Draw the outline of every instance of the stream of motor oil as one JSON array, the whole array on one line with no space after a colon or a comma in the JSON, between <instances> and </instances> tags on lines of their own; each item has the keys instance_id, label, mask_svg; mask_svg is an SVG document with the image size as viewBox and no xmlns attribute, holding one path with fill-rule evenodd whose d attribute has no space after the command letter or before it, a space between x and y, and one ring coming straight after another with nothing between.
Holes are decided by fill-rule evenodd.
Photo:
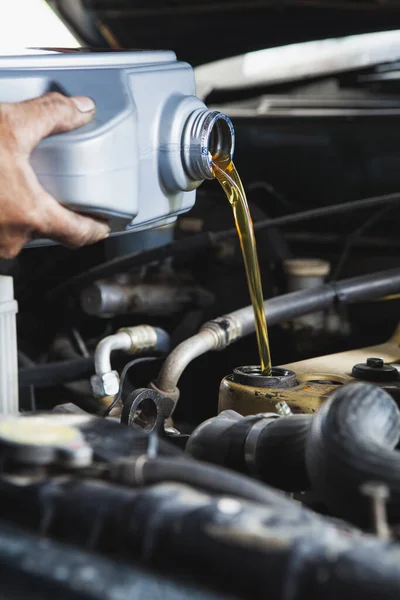
<instances>
[{"instance_id":1,"label":"stream of motor oil","mask_svg":"<svg viewBox=\"0 0 400 600\"><path fill-rule=\"evenodd\" d=\"M232 161L220 161L217 157L213 157L213 172L215 177L221 185L232 207L235 223L239 238L246 271L248 286L255 317L255 326L262 374L267 376L271 375L271 360L267 324L264 307L264 303L254 230L245 192L239 175Z\"/></svg>"}]
</instances>

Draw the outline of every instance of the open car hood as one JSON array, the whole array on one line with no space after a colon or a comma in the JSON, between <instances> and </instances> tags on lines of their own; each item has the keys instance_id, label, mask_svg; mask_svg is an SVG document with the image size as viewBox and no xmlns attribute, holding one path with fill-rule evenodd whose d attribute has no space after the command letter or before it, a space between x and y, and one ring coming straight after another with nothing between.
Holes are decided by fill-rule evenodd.
<instances>
[{"instance_id":1,"label":"open car hood","mask_svg":"<svg viewBox=\"0 0 400 600\"><path fill-rule=\"evenodd\" d=\"M396 0L281 0L54 0L48 0L49 4L58 10L84 44L94 47L106 46L143 49L170 49L175 51L179 59L198 65L256 50L298 42L383 30L400 29L400 6Z\"/></svg>"}]
</instances>

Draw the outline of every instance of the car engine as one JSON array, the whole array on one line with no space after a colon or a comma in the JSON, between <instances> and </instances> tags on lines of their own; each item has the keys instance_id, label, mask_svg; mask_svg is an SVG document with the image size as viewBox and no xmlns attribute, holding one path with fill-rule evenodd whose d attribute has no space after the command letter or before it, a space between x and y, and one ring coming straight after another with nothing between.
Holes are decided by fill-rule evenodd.
<instances>
[{"instance_id":1,"label":"car engine","mask_svg":"<svg viewBox=\"0 0 400 600\"><path fill-rule=\"evenodd\" d=\"M162 163L149 157L141 137L140 155L153 179L144 193L93 176L92 185L109 203L122 206L137 191L140 227L120 227L121 208L110 238L79 251L35 241L13 260L0 260L0 597L10 598L118 600L140 598L232 600L269 598L278 600L399 599L400 589L400 378L399 151L393 131L399 120L398 64L390 64L390 85L376 66L265 86L255 100L253 91L214 89L192 107L213 124L208 134L220 152L222 133L233 122L236 134L235 161L242 175L255 230L273 367L269 376L260 370L255 333L255 321L232 212L219 185L211 176L176 190L164 183ZM153 86L152 106L138 92L134 109L150 118L158 96L168 109L169 126L176 134L178 118L162 85ZM141 82L146 68L161 72L163 62L173 65L166 81L182 68L168 52L158 61L151 52L139 67ZM104 114L121 108L124 97L115 86L113 98L105 102ZM119 173L116 141L107 137L107 157ZM46 80L54 58L45 57L50 62L38 70L37 81ZM170 164L188 151L186 147L169 152ZM125 157L133 167L137 156L127 144ZM185 74L184 94L192 95L190 74ZM62 89L76 84L64 73ZM57 169L54 146L47 146ZM111 60L124 61L125 52L118 53ZM124 143L128 130L119 128Z\"/></svg>"},{"instance_id":2,"label":"car engine","mask_svg":"<svg viewBox=\"0 0 400 600\"><path fill-rule=\"evenodd\" d=\"M357 274L357 262L349 261L352 277L330 282L331 263L324 251L315 256L271 257L269 235L290 247L278 227L258 234L269 327L274 369L271 377L263 377L258 370L253 317L235 236L219 237L207 224L210 202L223 223L229 223L229 211L216 189L201 193L194 212L181 217L175 225L119 236L75 253L60 247L26 249L16 260L6 263L1 283L1 358L2 369L0 437L2 517L0 553L4 587L26 597L63 597L180 597L189 593L202 598L336 598L339 592L346 597L395 598L399 589L397 529L399 410L399 334L396 330L400 270L381 261L381 271ZM18 373L12 371L13 343L18 345ZM16 309L12 281L19 307L17 340L15 333ZM11 410L19 397L19 413Z\"/></svg>"}]
</instances>

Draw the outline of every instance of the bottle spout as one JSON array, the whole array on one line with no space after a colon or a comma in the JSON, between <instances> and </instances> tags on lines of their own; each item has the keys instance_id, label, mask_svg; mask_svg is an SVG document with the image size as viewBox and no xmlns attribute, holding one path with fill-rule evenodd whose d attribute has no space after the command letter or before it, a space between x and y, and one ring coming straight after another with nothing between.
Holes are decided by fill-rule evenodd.
<instances>
[{"instance_id":1,"label":"bottle spout","mask_svg":"<svg viewBox=\"0 0 400 600\"><path fill-rule=\"evenodd\" d=\"M235 140L235 134L232 122L228 116L217 111L199 109L190 114L183 132L183 158L184 166L188 176L195 180L214 179L212 164L213 160L229 163L233 159Z\"/></svg>"}]
</instances>

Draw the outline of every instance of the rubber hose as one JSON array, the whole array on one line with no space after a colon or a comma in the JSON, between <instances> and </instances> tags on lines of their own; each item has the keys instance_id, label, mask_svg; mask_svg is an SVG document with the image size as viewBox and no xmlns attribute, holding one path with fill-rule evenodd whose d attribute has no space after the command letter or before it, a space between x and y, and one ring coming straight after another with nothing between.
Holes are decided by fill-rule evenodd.
<instances>
[{"instance_id":1,"label":"rubber hose","mask_svg":"<svg viewBox=\"0 0 400 600\"><path fill-rule=\"evenodd\" d=\"M190 575L190 580L208 585L213 583L238 598L252 599L319 600L398 600L400 585L400 547L336 525L289 500L289 506L264 506L223 497L214 497L184 485L164 484L138 489L131 489L95 480L57 478L23 486L5 482L2 488L2 507L3 517L36 530L39 526L42 534L79 547L84 546L105 554L131 561L139 558L142 563L172 574Z\"/></svg>"},{"instance_id":2,"label":"rubber hose","mask_svg":"<svg viewBox=\"0 0 400 600\"><path fill-rule=\"evenodd\" d=\"M52 387L81 379L87 378L94 373L94 358L81 358L71 360L45 364L46 365L37 365L33 367L23 368L19 370L19 387L22 388L33 386L40 388Z\"/></svg>"},{"instance_id":3,"label":"rubber hose","mask_svg":"<svg viewBox=\"0 0 400 600\"><path fill-rule=\"evenodd\" d=\"M197 600L232 600L232 596L217 592L209 588L204 589L201 582L189 582L176 576L146 569L137 562L127 565L119 559L106 558L73 546L56 542L35 533L29 533L15 526L0 522L0 596L9 600L34 599L39 600L108 600L141 598L146 600L159 598L162 589L162 600L186 600L190 598Z\"/></svg>"},{"instance_id":4,"label":"rubber hose","mask_svg":"<svg viewBox=\"0 0 400 600\"><path fill-rule=\"evenodd\" d=\"M312 415L297 415L281 418L276 415L269 417L262 415L244 417L234 411L224 411L217 416L200 425L191 435L186 446L186 452L197 459L224 466L229 469L256 477L265 483L286 491L302 491L310 488L310 484L305 463L305 448Z\"/></svg>"},{"instance_id":5,"label":"rubber hose","mask_svg":"<svg viewBox=\"0 0 400 600\"><path fill-rule=\"evenodd\" d=\"M243 475L236 474L222 467L215 467L198 461L181 459L170 458L147 459L140 470L129 468L130 484L151 485L163 482L174 482L192 486L210 493L232 496L246 500L286 509L293 509L293 501L277 490L270 488Z\"/></svg>"},{"instance_id":6,"label":"rubber hose","mask_svg":"<svg viewBox=\"0 0 400 600\"><path fill-rule=\"evenodd\" d=\"M264 300L264 307L269 324L274 325L308 314L327 309L333 306L368 301L400 292L400 268L394 268L336 282L330 283L314 288L294 292ZM255 328L253 309L251 305L235 311L226 316L240 323L240 335L234 339L239 339L254 332Z\"/></svg>"},{"instance_id":7,"label":"rubber hose","mask_svg":"<svg viewBox=\"0 0 400 600\"><path fill-rule=\"evenodd\" d=\"M164 330L155 326L154 328L157 338L156 346L153 348L154 352L159 353L163 355L168 353L170 349L170 337L168 333Z\"/></svg>"},{"instance_id":8,"label":"rubber hose","mask_svg":"<svg viewBox=\"0 0 400 600\"><path fill-rule=\"evenodd\" d=\"M400 269L397 268L326 284L316 288L294 292L266 300L264 304L269 324L275 324L301 316L326 309L337 304L342 305L368 301L396 293L400 290ZM253 322L249 328L247 321L242 329L242 336L252 332L254 328Z\"/></svg>"},{"instance_id":9,"label":"rubber hose","mask_svg":"<svg viewBox=\"0 0 400 600\"><path fill-rule=\"evenodd\" d=\"M19 369L19 388L26 388L32 386L39 388L47 388L89 378L95 372L94 365L94 357L89 357L56 362ZM169 347L169 335L161 329L157 329L157 345L155 351L161 354L167 352Z\"/></svg>"},{"instance_id":10,"label":"rubber hose","mask_svg":"<svg viewBox=\"0 0 400 600\"><path fill-rule=\"evenodd\" d=\"M245 457L245 442L250 431L261 421L267 425L268 421L261 415L256 415L244 417L233 410L225 410L216 416L200 424L191 434L185 448L186 453L198 460L214 464L223 466L234 471L248 474L248 467Z\"/></svg>"},{"instance_id":11,"label":"rubber hose","mask_svg":"<svg viewBox=\"0 0 400 600\"><path fill-rule=\"evenodd\" d=\"M186 256L195 254L200 251L205 251L214 245L217 241L236 236L236 228L218 232L205 232L142 252L137 252L120 257L93 267L87 271L79 274L55 287L46 294L45 300L49 302L55 299L62 299L65 295L73 290L80 289L97 280L104 278L154 262L159 262L170 257ZM254 223L256 231L270 227L274 228L292 224L297 224L302 221L325 217L335 214L339 214L376 206L381 206L385 202L397 202L400 197L398 193L394 193L333 205L327 206L282 216L274 219L268 219Z\"/></svg>"},{"instance_id":12,"label":"rubber hose","mask_svg":"<svg viewBox=\"0 0 400 600\"><path fill-rule=\"evenodd\" d=\"M390 495L387 505L389 519L397 523L400 519L400 453L394 450L399 440L400 424L400 412L394 400L381 388L367 383L352 383L337 390L315 415L309 433L306 450L306 463L313 490L317 492L325 504L335 515L343 517L357 525L368 526L371 521L371 499L362 494L360 487L365 482L380 482L389 487Z\"/></svg>"},{"instance_id":13,"label":"rubber hose","mask_svg":"<svg viewBox=\"0 0 400 600\"><path fill-rule=\"evenodd\" d=\"M313 419L313 415L294 415L272 421L260 434L255 451L255 471L262 481L280 489L293 492L304 491L310 488L310 483L306 467L305 452L309 429Z\"/></svg>"},{"instance_id":14,"label":"rubber hose","mask_svg":"<svg viewBox=\"0 0 400 600\"><path fill-rule=\"evenodd\" d=\"M106 262L95 266L84 272L79 274L68 280L61 283L46 294L45 300L49 302L56 298L63 299L66 294L70 293L74 290L79 290L83 288L97 280L106 278L125 271L134 269L153 262L161 262L167 258L184 255L186 257L205 251L211 247L213 242L213 234L210 232L206 232L180 240L142 252L135 252Z\"/></svg>"}]
</instances>

